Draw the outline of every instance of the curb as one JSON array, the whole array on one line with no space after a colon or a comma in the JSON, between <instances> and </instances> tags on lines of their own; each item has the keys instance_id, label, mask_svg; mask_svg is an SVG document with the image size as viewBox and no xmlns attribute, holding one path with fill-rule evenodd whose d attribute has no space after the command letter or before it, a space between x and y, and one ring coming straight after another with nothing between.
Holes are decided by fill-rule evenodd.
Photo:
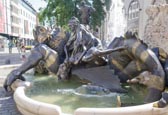
<instances>
[{"instance_id":1,"label":"curb","mask_svg":"<svg viewBox=\"0 0 168 115\"><path fill-rule=\"evenodd\" d=\"M1 64L0 69L10 68L14 68L20 66L22 64L15 64L11 65L2 65Z\"/></svg>"}]
</instances>

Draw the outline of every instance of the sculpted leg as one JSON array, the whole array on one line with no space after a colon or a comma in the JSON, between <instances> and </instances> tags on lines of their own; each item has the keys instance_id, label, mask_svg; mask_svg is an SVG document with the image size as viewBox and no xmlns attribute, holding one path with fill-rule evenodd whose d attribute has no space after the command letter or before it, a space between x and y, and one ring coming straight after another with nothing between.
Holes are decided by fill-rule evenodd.
<instances>
[{"instance_id":1,"label":"sculpted leg","mask_svg":"<svg viewBox=\"0 0 168 115\"><path fill-rule=\"evenodd\" d=\"M139 45L134 45L138 47L134 47L130 50L132 50L132 54L136 57L137 57L137 61L138 60L144 64L147 68L147 72L148 70L151 74L152 75L148 76L150 83L149 81L146 85L148 86L149 90L149 92L145 100L146 103L151 102L159 100L161 97L162 92L164 91L165 85L165 73L161 64L158 58L151 50L146 48L146 50L143 46ZM140 53L135 53L138 51ZM137 43L136 43L134 44L139 44Z\"/></svg>"},{"instance_id":2,"label":"sculpted leg","mask_svg":"<svg viewBox=\"0 0 168 115\"><path fill-rule=\"evenodd\" d=\"M162 98L157 102L153 104L153 106L158 108L162 108L168 105L168 92L163 92L162 94ZM165 80L166 82L166 86L168 86L168 60L166 60L164 67L165 72L166 76Z\"/></svg>"},{"instance_id":3,"label":"sculpted leg","mask_svg":"<svg viewBox=\"0 0 168 115\"><path fill-rule=\"evenodd\" d=\"M153 107L161 108L165 107L168 103L168 93L167 92L163 92L162 94L162 98L157 102L153 104Z\"/></svg>"},{"instance_id":4,"label":"sculpted leg","mask_svg":"<svg viewBox=\"0 0 168 115\"><path fill-rule=\"evenodd\" d=\"M137 76L142 72L147 69L146 68L146 67L138 61L132 60L134 61L131 61L125 68L124 67L122 71L118 73L118 75L120 79L121 82L126 82L126 81L131 79L135 77L136 76Z\"/></svg>"},{"instance_id":5,"label":"sculpted leg","mask_svg":"<svg viewBox=\"0 0 168 115\"><path fill-rule=\"evenodd\" d=\"M145 80L143 84L144 84L148 87L149 91L149 92L145 100L145 102L149 103L147 102L153 102L159 100L161 97L161 95L163 91L165 86L164 85L164 79L161 77L156 75L150 74L152 75L146 76L148 79L149 80Z\"/></svg>"},{"instance_id":6,"label":"sculpted leg","mask_svg":"<svg viewBox=\"0 0 168 115\"><path fill-rule=\"evenodd\" d=\"M164 79L163 79L160 77L156 75L151 74L149 71L146 71L142 73L138 76L130 80L127 80L128 83L137 83L142 84L146 86L147 86L148 90L149 90L147 95L145 99L145 103L153 102L159 100L161 98L161 94L164 88Z\"/></svg>"},{"instance_id":7,"label":"sculpted leg","mask_svg":"<svg viewBox=\"0 0 168 115\"><path fill-rule=\"evenodd\" d=\"M149 60L148 59L149 63L148 64L149 70L151 73L150 81L148 85L147 85L149 89L149 91L148 96L147 96L145 101L147 102L151 102L159 100L161 97L161 95L165 88L165 72L164 72L162 67L160 63L156 60L157 61L153 64L157 64L155 65L151 64Z\"/></svg>"}]
</instances>

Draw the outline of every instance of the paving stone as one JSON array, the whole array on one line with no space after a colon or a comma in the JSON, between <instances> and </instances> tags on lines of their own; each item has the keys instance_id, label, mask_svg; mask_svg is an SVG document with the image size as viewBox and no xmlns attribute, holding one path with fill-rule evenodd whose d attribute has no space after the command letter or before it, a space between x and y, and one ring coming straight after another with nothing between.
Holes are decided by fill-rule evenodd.
<instances>
[{"instance_id":1,"label":"paving stone","mask_svg":"<svg viewBox=\"0 0 168 115\"><path fill-rule=\"evenodd\" d=\"M12 96L5 96L4 91L4 90L1 86L0 91L0 115L21 115L21 114L18 110ZM3 94L4 95L1 94L2 92Z\"/></svg>"}]
</instances>

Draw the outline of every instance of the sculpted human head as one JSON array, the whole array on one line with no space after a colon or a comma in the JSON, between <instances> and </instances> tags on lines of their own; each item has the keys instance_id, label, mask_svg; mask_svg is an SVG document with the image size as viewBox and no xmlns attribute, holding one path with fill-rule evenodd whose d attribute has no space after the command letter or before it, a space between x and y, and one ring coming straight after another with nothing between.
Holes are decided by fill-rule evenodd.
<instances>
[{"instance_id":1,"label":"sculpted human head","mask_svg":"<svg viewBox=\"0 0 168 115\"><path fill-rule=\"evenodd\" d=\"M85 4L85 1L82 1L81 4L81 6L85 6L86 2Z\"/></svg>"},{"instance_id":2,"label":"sculpted human head","mask_svg":"<svg viewBox=\"0 0 168 115\"><path fill-rule=\"evenodd\" d=\"M74 17L73 17L69 20L68 25L71 31L75 31L75 30L79 24L79 22L78 18Z\"/></svg>"},{"instance_id":3,"label":"sculpted human head","mask_svg":"<svg viewBox=\"0 0 168 115\"><path fill-rule=\"evenodd\" d=\"M49 34L49 32L45 27L41 26L36 26L34 30L33 28L33 35L35 39L38 43L42 43L48 38Z\"/></svg>"}]
</instances>

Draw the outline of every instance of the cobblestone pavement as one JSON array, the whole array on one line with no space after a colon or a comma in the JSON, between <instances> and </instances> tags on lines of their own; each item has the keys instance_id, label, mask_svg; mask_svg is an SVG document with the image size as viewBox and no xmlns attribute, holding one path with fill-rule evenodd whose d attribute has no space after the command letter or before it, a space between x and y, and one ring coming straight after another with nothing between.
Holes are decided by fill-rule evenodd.
<instances>
[{"instance_id":1,"label":"cobblestone pavement","mask_svg":"<svg viewBox=\"0 0 168 115\"><path fill-rule=\"evenodd\" d=\"M10 95L12 94L8 95L6 94L5 90L1 87L0 88L0 115L21 115L21 114L18 110L13 99L13 96Z\"/></svg>"}]
</instances>

